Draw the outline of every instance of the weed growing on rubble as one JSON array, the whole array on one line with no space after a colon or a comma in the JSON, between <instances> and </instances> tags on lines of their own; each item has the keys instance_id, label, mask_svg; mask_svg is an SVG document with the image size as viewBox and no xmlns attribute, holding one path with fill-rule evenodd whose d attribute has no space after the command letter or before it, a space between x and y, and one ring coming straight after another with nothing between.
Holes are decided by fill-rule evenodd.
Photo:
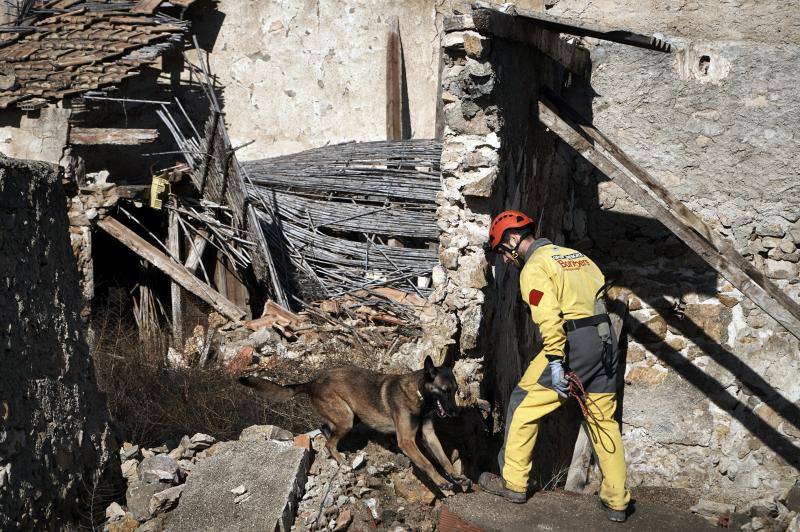
<instances>
[{"instance_id":1,"label":"weed growing on rubble","mask_svg":"<svg viewBox=\"0 0 800 532\"><path fill-rule=\"evenodd\" d=\"M161 349L148 349L141 343L135 326L118 313L110 311L95 314L102 317L93 321L91 349L100 389L107 395L109 410L121 437L145 447L160 445L166 441L179 439L183 434L208 433L221 440L235 439L243 428L256 424L275 424L295 432L306 431L316 426L309 405L296 401L279 404L266 403L251 391L239 385L229 373L221 368L170 368L166 362L167 333L160 330L161 341L148 343L165 346Z\"/></svg>"}]
</instances>

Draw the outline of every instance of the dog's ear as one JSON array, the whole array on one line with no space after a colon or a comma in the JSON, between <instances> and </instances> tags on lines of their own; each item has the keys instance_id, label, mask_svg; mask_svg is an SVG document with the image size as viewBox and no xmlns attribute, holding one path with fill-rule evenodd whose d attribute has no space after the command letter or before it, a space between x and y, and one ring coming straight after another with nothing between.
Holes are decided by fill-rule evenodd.
<instances>
[{"instance_id":1,"label":"dog's ear","mask_svg":"<svg viewBox=\"0 0 800 532\"><path fill-rule=\"evenodd\" d=\"M432 359L428 354L424 362L425 377L429 380L433 380L435 376L436 372L436 368Z\"/></svg>"}]
</instances>

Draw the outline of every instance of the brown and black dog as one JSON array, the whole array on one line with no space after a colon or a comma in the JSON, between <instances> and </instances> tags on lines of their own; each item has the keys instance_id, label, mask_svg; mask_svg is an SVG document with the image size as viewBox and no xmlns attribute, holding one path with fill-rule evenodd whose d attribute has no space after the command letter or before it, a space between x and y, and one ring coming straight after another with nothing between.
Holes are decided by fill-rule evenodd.
<instances>
[{"instance_id":1,"label":"brown and black dog","mask_svg":"<svg viewBox=\"0 0 800 532\"><path fill-rule=\"evenodd\" d=\"M456 414L455 395L458 387L451 368L443 366L436 367L428 355L423 369L404 375L389 375L354 367L344 367L322 371L314 380L307 383L283 386L252 376L239 377L239 382L258 391L262 396L272 401L285 401L299 394L308 394L315 412L324 420L321 429L327 440L326 447L339 464L344 464L344 459L337 449L338 441L349 432L357 419L373 429L386 434L396 433L399 448L442 490L453 490L453 483L442 477L417 446L416 437L421 428L423 440L430 451L443 468L449 478L466 490L472 484L467 478L456 474L434 431L432 416L450 417Z\"/></svg>"}]
</instances>

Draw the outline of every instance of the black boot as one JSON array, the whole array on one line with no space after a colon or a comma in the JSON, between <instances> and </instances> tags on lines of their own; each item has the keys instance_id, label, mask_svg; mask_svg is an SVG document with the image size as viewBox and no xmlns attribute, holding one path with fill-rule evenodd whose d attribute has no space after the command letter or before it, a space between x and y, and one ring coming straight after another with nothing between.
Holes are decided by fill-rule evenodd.
<instances>
[{"instance_id":1,"label":"black boot","mask_svg":"<svg viewBox=\"0 0 800 532\"><path fill-rule=\"evenodd\" d=\"M616 510L609 507L598 497L598 501L600 508L605 511L608 519L613 522L617 522L621 523L626 521L627 517L627 510Z\"/></svg>"},{"instance_id":2,"label":"black boot","mask_svg":"<svg viewBox=\"0 0 800 532\"><path fill-rule=\"evenodd\" d=\"M527 497L526 493L517 492L509 489L506 487L505 482L500 476L487 472L483 472L479 478L479 485L486 491L504 498L509 501L518 504L526 503Z\"/></svg>"}]
</instances>

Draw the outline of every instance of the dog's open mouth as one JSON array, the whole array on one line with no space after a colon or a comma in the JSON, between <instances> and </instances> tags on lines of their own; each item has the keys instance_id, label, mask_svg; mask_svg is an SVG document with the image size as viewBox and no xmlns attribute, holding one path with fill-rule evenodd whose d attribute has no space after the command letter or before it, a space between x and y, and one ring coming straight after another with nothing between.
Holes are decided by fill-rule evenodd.
<instances>
[{"instance_id":1,"label":"dog's open mouth","mask_svg":"<svg viewBox=\"0 0 800 532\"><path fill-rule=\"evenodd\" d=\"M436 400L436 411L438 416L443 418L450 417L446 412L440 400Z\"/></svg>"}]
</instances>

